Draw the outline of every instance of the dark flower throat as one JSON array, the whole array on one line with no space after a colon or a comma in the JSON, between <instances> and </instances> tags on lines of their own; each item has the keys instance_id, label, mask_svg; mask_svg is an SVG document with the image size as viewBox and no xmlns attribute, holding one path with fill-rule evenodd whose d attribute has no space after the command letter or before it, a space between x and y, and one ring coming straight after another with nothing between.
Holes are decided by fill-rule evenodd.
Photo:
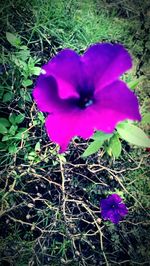
<instances>
[{"instance_id":1,"label":"dark flower throat","mask_svg":"<svg viewBox=\"0 0 150 266\"><path fill-rule=\"evenodd\" d=\"M90 98L84 97L82 97L78 100L77 105L82 109L84 109L93 104L93 99L89 97Z\"/></svg>"}]
</instances>

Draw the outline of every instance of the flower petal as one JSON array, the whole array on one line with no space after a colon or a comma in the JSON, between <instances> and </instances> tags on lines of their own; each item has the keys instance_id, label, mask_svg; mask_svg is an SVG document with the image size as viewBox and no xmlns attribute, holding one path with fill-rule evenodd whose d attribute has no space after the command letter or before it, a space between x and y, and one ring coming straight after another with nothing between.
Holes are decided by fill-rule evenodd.
<instances>
[{"instance_id":1,"label":"flower petal","mask_svg":"<svg viewBox=\"0 0 150 266\"><path fill-rule=\"evenodd\" d=\"M125 216L128 212L128 210L125 204L123 203L122 203L118 205L118 209L119 207L118 211L121 216Z\"/></svg>"},{"instance_id":2,"label":"flower petal","mask_svg":"<svg viewBox=\"0 0 150 266\"><path fill-rule=\"evenodd\" d=\"M113 203L117 204L121 202L122 200L122 198L117 194L112 194L110 195L109 195L107 199L109 200L109 203L110 201L113 205Z\"/></svg>"},{"instance_id":3,"label":"flower petal","mask_svg":"<svg viewBox=\"0 0 150 266\"><path fill-rule=\"evenodd\" d=\"M75 107L69 110L68 106L63 112L58 112L52 115L49 115L47 119L46 120L46 128L50 139L60 145L61 149L60 152L64 152L67 148L69 142L73 137L78 136L85 138L87 138L93 134L93 130L90 126L86 125L86 119L80 109Z\"/></svg>"},{"instance_id":4,"label":"flower petal","mask_svg":"<svg viewBox=\"0 0 150 266\"><path fill-rule=\"evenodd\" d=\"M57 83L54 77L52 76L50 76L40 75L37 81L37 82L36 86L33 91L33 96L40 110L41 111L51 113L60 112L64 113L64 109L67 113L72 107L71 101L64 100L59 97L58 92L58 88Z\"/></svg>"},{"instance_id":5,"label":"flower petal","mask_svg":"<svg viewBox=\"0 0 150 266\"><path fill-rule=\"evenodd\" d=\"M103 210L101 211L101 215L104 220L109 220L114 223L116 224L121 220L121 216L120 215L117 211L113 209L108 209L110 210Z\"/></svg>"},{"instance_id":6,"label":"flower petal","mask_svg":"<svg viewBox=\"0 0 150 266\"><path fill-rule=\"evenodd\" d=\"M83 86L83 82L82 63L80 57L76 52L70 49L65 49L59 53L46 64L43 68L44 71L46 76L52 76L56 79L58 87L58 93L61 99L66 99L70 97L75 97L79 98L79 95L77 89L78 87Z\"/></svg>"},{"instance_id":7,"label":"flower petal","mask_svg":"<svg viewBox=\"0 0 150 266\"><path fill-rule=\"evenodd\" d=\"M110 204L111 206L110 201L107 197L107 199L101 199L100 204L101 209L106 209L104 210L110 209Z\"/></svg>"},{"instance_id":8,"label":"flower petal","mask_svg":"<svg viewBox=\"0 0 150 266\"><path fill-rule=\"evenodd\" d=\"M101 214L102 218L105 220L109 220L111 216L112 218L113 215L113 210L111 209L105 210L107 209L102 209Z\"/></svg>"},{"instance_id":9,"label":"flower petal","mask_svg":"<svg viewBox=\"0 0 150 266\"><path fill-rule=\"evenodd\" d=\"M50 115L47 117L45 125L46 125L46 128L48 135L52 141L60 145L61 150L60 151L60 152L64 152L67 148L68 145L70 141L74 135L74 122L75 122L70 112L68 115L69 116L58 113L56 114ZM71 125L70 123L71 120Z\"/></svg>"},{"instance_id":10,"label":"flower petal","mask_svg":"<svg viewBox=\"0 0 150 266\"><path fill-rule=\"evenodd\" d=\"M40 111L47 112L52 112L54 107L54 109L57 108L58 104L60 106L61 103L59 97L58 98L57 85L56 80L51 76L45 76L41 74L38 79L37 82L36 86L33 91L33 95L34 99L36 102Z\"/></svg>"},{"instance_id":11,"label":"flower petal","mask_svg":"<svg viewBox=\"0 0 150 266\"><path fill-rule=\"evenodd\" d=\"M124 72L131 68L132 64L132 60L129 54L125 48L122 45L118 44L103 43L101 44L96 44L90 47L84 54L82 58L83 63L84 63L86 74L88 76L89 80L93 80L94 86L98 85L96 86L98 90L110 84L120 77Z\"/></svg>"},{"instance_id":12,"label":"flower petal","mask_svg":"<svg viewBox=\"0 0 150 266\"><path fill-rule=\"evenodd\" d=\"M130 91L125 83L121 81L117 81L104 88L97 93L95 95L95 102L88 111L91 122L95 128L95 129L100 130L106 133L112 133L115 128L117 124L118 123L127 119L140 121L141 120L141 116L139 112L138 100L132 91Z\"/></svg>"},{"instance_id":13,"label":"flower petal","mask_svg":"<svg viewBox=\"0 0 150 266\"><path fill-rule=\"evenodd\" d=\"M109 220L115 224L118 224L119 222L122 218L119 213L115 210L112 214L112 215L109 216Z\"/></svg>"},{"instance_id":14,"label":"flower petal","mask_svg":"<svg viewBox=\"0 0 150 266\"><path fill-rule=\"evenodd\" d=\"M99 92L96 96L96 101L91 105L83 110L72 105L69 105L69 100L63 100L65 104L64 106L60 101L60 109L56 101L55 113L47 118L46 125L47 130L51 140L57 143L61 146L62 152L66 149L68 144L72 137L79 136L85 138L89 138L93 134L94 130L99 130L103 131L107 133L111 133L114 129L117 123L122 121L126 119L139 120L141 118L139 113L137 100L135 96L126 86L126 84L120 81L116 81L116 82L105 88Z\"/></svg>"},{"instance_id":15,"label":"flower petal","mask_svg":"<svg viewBox=\"0 0 150 266\"><path fill-rule=\"evenodd\" d=\"M128 69L131 63L131 59L126 50L121 45L97 44L88 49L86 53L81 57L76 53L69 49L65 49L52 59L48 64L43 67L44 72L39 77L35 88L33 92L34 97L40 110L52 114L48 116L46 123L46 127L49 135L52 140L62 146L62 150L64 151L72 137L76 136L80 136L84 138L88 138L93 134L94 130L101 130L107 133L109 133L113 131L117 123L126 119L139 120L141 119L138 108L138 103L134 94L127 87L123 82L119 81L111 82L115 79L126 69ZM88 100L91 96L93 103L84 109L81 109L77 103L79 99ZM115 59L127 61L125 64L121 62L118 69ZM106 75L110 73L108 81L109 85L104 87ZM94 81L96 85L95 93L93 98L94 85L93 84L93 78L91 75L95 76ZM102 54L100 59L99 55L97 56L96 51ZM109 67L113 65L113 70ZM93 65L89 65L91 61ZM112 62L110 65L110 58ZM101 73L103 76L99 77ZM104 81L102 85L101 81Z\"/></svg>"}]
</instances>

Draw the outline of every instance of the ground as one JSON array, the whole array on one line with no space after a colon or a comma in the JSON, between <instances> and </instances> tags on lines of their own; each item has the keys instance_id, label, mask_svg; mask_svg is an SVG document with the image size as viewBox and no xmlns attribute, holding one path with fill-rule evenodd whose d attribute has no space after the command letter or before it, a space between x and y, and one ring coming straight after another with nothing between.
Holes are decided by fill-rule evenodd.
<instances>
[{"instance_id":1,"label":"ground","mask_svg":"<svg viewBox=\"0 0 150 266\"><path fill-rule=\"evenodd\" d=\"M149 36L150 6L147 1L111 1L105 0L63 1L10 0L0 2L1 17L1 53L0 70L1 76L0 95L1 101L0 120L4 125L0 131L0 170L1 174L0 181L1 214L0 227L0 265L31 266L84 265L150 265L149 238L149 199L150 195L149 172L149 149L139 148L122 140L122 152L118 159L109 156L102 147L97 153L85 158L81 156L91 141L75 138L71 143L66 153L59 155L57 145L50 141L45 130L44 123L46 115L39 111L32 97L32 91L41 66L59 51L67 47L71 48L81 53L92 43L101 42L122 43L132 55L134 62L134 68L123 78L128 82L141 78L134 90L139 100L144 121L140 123L140 127L148 134L149 128L146 114L149 110L149 69L150 41ZM102 219L99 206L101 200L111 193L118 193L123 199L129 210L128 215L117 225Z\"/></svg>"}]
</instances>

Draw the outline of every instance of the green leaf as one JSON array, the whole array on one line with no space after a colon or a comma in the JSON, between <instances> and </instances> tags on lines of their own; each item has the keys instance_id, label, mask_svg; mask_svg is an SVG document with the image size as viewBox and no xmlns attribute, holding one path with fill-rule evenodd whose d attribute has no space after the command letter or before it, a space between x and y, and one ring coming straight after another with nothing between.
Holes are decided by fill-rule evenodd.
<instances>
[{"instance_id":1,"label":"green leaf","mask_svg":"<svg viewBox=\"0 0 150 266\"><path fill-rule=\"evenodd\" d=\"M81 157L86 157L97 152L103 144L105 140L107 140L111 138L112 136L112 134L106 134L100 131L96 131L98 132L95 132L93 136L91 138L94 140L84 152Z\"/></svg>"},{"instance_id":2,"label":"green leaf","mask_svg":"<svg viewBox=\"0 0 150 266\"><path fill-rule=\"evenodd\" d=\"M7 146L6 143L0 142L0 150L2 151L6 151L7 150Z\"/></svg>"},{"instance_id":3,"label":"green leaf","mask_svg":"<svg viewBox=\"0 0 150 266\"><path fill-rule=\"evenodd\" d=\"M9 135L5 135L4 137L3 135L2 142L7 141L9 140L10 136Z\"/></svg>"},{"instance_id":4,"label":"green leaf","mask_svg":"<svg viewBox=\"0 0 150 266\"><path fill-rule=\"evenodd\" d=\"M33 83L33 81L29 79L24 80L22 81L22 85L25 87L31 86Z\"/></svg>"},{"instance_id":5,"label":"green leaf","mask_svg":"<svg viewBox=\"0 0 150 266\"><path fill-rule=\"evenodd\" d=\"M117 126L117 131L122 139L123 139L132 144L139 146L146 147L150 147L150 140L144 132L143 130L134 125L126 123L125 123Z\"/></svg>"},{"instance_id":6,"label":"green leaf","mask_svg":"<svg viewBox=\"0 0 150 266\"><path fill-rule=\"evenodd\" d=\"M14 144L13 144L9 146L8 149L9 153L11 154L15 154L17 151L17 146Z\"/></svg>"},{"instance_id":7,"label":"green leaf","mask_svg":"<svg viewBox=\"0 0 150 266\"><path fill-rule=\"evenodd\" d=\"M130 89L132 90L136 88L139 83L139 80L137 79L133 81L131 81L127 84Z\"/></svg>"},{"instance_id":8,"label":"green leaf","mask_svg":"<svg viewBox=\"0 0 150 266\"><path fill-rule=\"evenodd\" d=\"M18 126L14 125L12 125L9 130L9 134L13 136L14 136L18 128Z\"/></svg>"},{"instance_id":9,"label":"green leaf","mask_svg":"<svg viewBox=\"0 0 150 266\"><path fill-rule=\"evenodd\" d=\"M26 115L22 114L17 115L12 113L11 115L10 113L9 120L10 121L12 125L14 125L22 123L25 118L25 116Z\"/></svg>"},{"instance_id":10,"label":"green leaf","mask_svg":"<svg viewBox=\"0 0 150 266\"><path fill-rule=\"evenodd\" d=\"M21 45L19 48L23 50L28 50L28 47L24 45Z\"/></svg>"},{"instance_id":11,"label":"green leaf","mask_svg":"<svg viewBox=\"0 0 150 266\"><path fill-rule=\"evenodd\" d=\"M2 124L4 126L6 127L9 127L10 125L9 121L5 118L0 118L0 128Z\"/></svg>"},{"instance_id":12,"label":"green leaf","mask_svg":"<svg viewBox=\"0 0 150 266\"><path fill-rule=\"evenodd\" d=\"M136 79L127 83L128 87L132 90L135 89L138 85L143 79L143 77L138 78L140 79Z\"/></svg>"},{"instance_id":13,"label":"green leaf","mask_svg":"<svg viewBox=\"0 0 150 266\"><path fill-rule=\"evenodd\" d=\"M117 159L119 157L121 153L122 148L121 143L116 133L110 140L108 148L108 151L109 155L113 155L113 157Z\"/></svg>"},{"instance_id":14,"label":"green leaf","mask_svg":"<svg viewBox=\"0 0 150 266\"><path fill-rule=\"evenodd\" d=\"M18 124L22 123L24 120L25 119L25 115L24 114L20 114L16 116L15 119L15 123Z\"/></svg>"},{"instance_id":15,"label":"green leaf","mask_svg":"<svg viewBox=\"0 0 150 266\"><path fill-rule=\"evenodd\" d=\"M38 152L41 150L40 142L37 142L35 146L35 151Z\"/></svg>"},{"instance_id":16,"label":"green leaf","mask_svg":"<svg viewBox=\"0 0 150 266\"><path fill-rule=\"evenodd\" d=\"M147 112L149 113L145 113L143 116L141 124L142 123L144 125L149 125L150 123L150 112Z\"/></svg>"},{"instance_id":17,"label":"green leaf","mask_svg":"<svg viewBox=\"0 0 150 266\"><path fill-rule=\"evenodd\" d=\"M100 131L96 131L96 133L94 133L94 134L91 138L94 140L104 141L110 139L111 138L113 134L107 134Z\"/></svg>"},{"instance_id":18,"label":"green leaf","mask_svg":"<svg viewBox=\"0 0 150 266\"><path fill-rule=\"evenodd\" d=\"M0 99L4 98L3 97L4 92L5 88L1 85L0 86Z\"/></svg>"},{"instance_id":19,"label":"green leaf","mask_svg":"<svg viewBox=\"0 0 150 266\"><path fill-rule=\"evenodd\" d=\"M14 93L12 92L6 92L3 96L3 101L4 103L7 102L11 102L9 101L13 100L14 96Z\"/></svg>"},{"instance_id":20,"label":"green leaf","mask_svg":"<svg viewBox=\"0 0 150 266\"><path fill-rule=\"evenodd\" d=\"M64 155L62 154L58 154L58 158L64 163L66 163L66 159Z\"/></svg>"},{"instance_id":21,"label":"green leaf","mask_svg":"<svg viewBox=\"0 0 150 266\"><path fill-rule=\"evenodd\" d=\"M29 102L33 101L32 100L30 93L25 90L22 89L20 92L20 94L23 99L24 100Z\"/></svg>"},{"instance_id":22,"label":"green leaf","mask_svg":"<svg viewBox=\"0 0 150 266\"><path fill-rule=\"evenodd\" d=\"M35 151L32 151L28 154L31 156L35 156L36 158L37 155Z\"/></svg>"},{"instance_id":23,"label":"green leaf","mask_svg":"<svg viewBox=\"0 0 150 266\"><path fill-rule=\"evenodd\" d=\"M29 58L30 54L30 51L28 50L20 50L20 51L16 53L17 58L23 60L21 61L25 61Z\"/></svg>"},{"instance_id":24,"label":"green leaf","mask_svg":"<svg viewBox=\"0 0 150 266\"><path fill-rule=\"evenodd\" d=\"M38 116L39 120L43 123L45 122L45 118L42 112L38 112Z\"/></svg>"},{"instance_id":25,"label":"green leaf","mask_svg":"<svg viewBox=\"0 0 150 266\"><path fill-rule=\"evenodd\" d=\"M7 133L8 130L7 129L4 125L0 124L0 134L2 134L2 135Z\"/></svg>"},{"instance_id":26,"label":"green leaf","mask_svg":"<svg viewBox=\"0 0 150 266\"><path fill-rule=\"evenodd\" d=\"M38 125L38 121L37 120L33 120L33 126L34 126Z\"/></svg>"},{"instance_id":27,"label":"green leaf","mask_svg":"<svg viewBox=\"0 0 150 266\"><path fill-rule=\"evenodd\" d=\"M19 130L17 134L15 134L15 139L21 140L22 139L26 139L28 137L28 133L27 128L23 128L19 129Z\"/></svg>"},{"instance_id":28,"label":"green leaf","mask_svg":"<svg viewBox=\"0 0 150 266\"><path fill-rule=\"evenodd\" d=\"M12 114L9 115L9 120L11 124L15 125L16 124L16 120L14 119L16 119L16 115L12 113Z\"/></svg>"},{"instance_id":29,"label":"green leaf","mask_svg":"<svg viewBox=\"0 0 150 266\"><path fill-rule=\"evenodd\" d=\"M35 151L31 151L28 156L28 158L27 156L28 160L32 161L33 159L34 161L37 155Z\"/></svg>"},{"instance_id":30,"label":"green leaf","mask_svg":"<svg viewBox=\"0 0 150 266\"><path fill-rule=\"evenodd\" d=\"M34 161L35 160L35 156L32 156L28 155L28 160L30 161Z\"/></svg>"},{"instance_id":31,"label":"green leaf","mask_svg":"<svg viewBox=\"0 0 150 266\"><path fill-rule=\"evenodd\" d=\"M12 46L18 47L22 44L21 43L20 37L17 36L9 32L6 32L6 37L8 41Z\"/></svg>"},{"instance_id":32,"label":"green leaf","mask_svg":"<svg viewBox=\"0 0 150 266\"><path fill-rule=\"evenodd\" d=\"M104 141L98 140L94 140L88 147L81 156L82 157L86 157L91 155L97 152L98 152L98 151L102 145L103 145Z\"/></svg>"},{"instance_id":33,"label":"green leaf","mask_svg":"<svg viewBox=\"0 0 150 266\"><path fill-rule=\"evenodd\" d=\"M22 72L24 71L27 69L28 71L28 68L27 63L20 59L15 56L12 56L12 60L20 69L22 73L23 76L24 73ZM22 70L23 68L23 71Z\"/></svg>"},{"instance_id":34,"label":"green leaf","mask_svg":"<svg viewBox=\"0 0 150 266\"><path fill-rule=\"evenodd\" d=\"M38 77L39 73L40 75L41 69L40 67L35 67L32 69L32 73L30 74L37 75Z\"/></svg>"}]
</instances>

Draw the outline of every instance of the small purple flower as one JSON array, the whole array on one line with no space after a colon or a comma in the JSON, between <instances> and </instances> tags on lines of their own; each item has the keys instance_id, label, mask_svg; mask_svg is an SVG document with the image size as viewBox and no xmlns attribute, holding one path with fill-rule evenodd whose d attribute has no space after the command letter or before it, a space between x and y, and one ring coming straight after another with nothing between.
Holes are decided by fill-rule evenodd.
<instances>
[{"instance_id":1,"label":"small purple flower","mask_svg":"<svg viewBox=\"0 0 150 266\"><path fill-rule=\"evenodd\" d=\"M115 224L118 224L120 220L122 220L124 216L128 213L128 210L124 203L122 203L122 200L120 196L116 194L110 194L106 199L102 199L100 203L101 213L102 218L105 220L109 220Z\"/></svg>"},{"instance_id":2,"label":"small purple flower","mask_svg":"<svg viewBox=\"0 0 150 266\"><path fill-rule=\"evenodd\" d=\"M133 92L128 89L127 85L118 78L133 65L129 54L121 44L115 44L103 43L91 46L84 54L80 56L74 51L70 49L66 49L62 51L46 64L42 68L42 72L38 78L33 93L34 98L40 111L47 112L48 116L46 120L46 129L51 140L59 144L61 148L61 152L65 151L71 139L75 136L79 136L85 139L91 137L95 130L99 130L108 133L112 133L118 123L126 119L137 120L141 120L137 99Z\"/></svg>"}]
</instances>

